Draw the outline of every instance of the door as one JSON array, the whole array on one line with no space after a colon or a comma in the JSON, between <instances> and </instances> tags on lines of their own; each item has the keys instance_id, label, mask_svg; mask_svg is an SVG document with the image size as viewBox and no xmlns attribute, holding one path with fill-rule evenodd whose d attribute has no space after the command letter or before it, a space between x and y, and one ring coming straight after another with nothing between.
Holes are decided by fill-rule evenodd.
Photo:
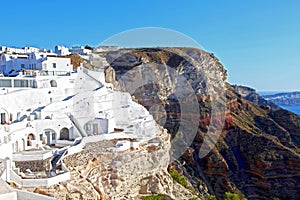
<instances>
[{"instance_id":1,"label":"door","mask_svg":"<svg viewBox=\"0 0 300 200\"><path fill-rule=\"evenodd\" d=\"M1 113L1 124L5 124L6 122L6 118L5 120L6 116L5 113Z\"/></svg>"},{"instance_id":2,"label":"door","mask_svg":"<svg viewBox=\"0 0 300 200\"><path fill-rule=\"evenodd\" d=\"M99 133L98 126L98 124L93 124L93 134L95 135Z\"/></svg>"},{"instance_id":3,"label":"door","mask_svg":"<svg viewBox=\"0 0 300 200\"><path fill-rule=\"evenodd\" d=\"M47 140L47 145L51 145L51 138L50 131L45 131L45 133Z\"/></svg>"}]
</instances>

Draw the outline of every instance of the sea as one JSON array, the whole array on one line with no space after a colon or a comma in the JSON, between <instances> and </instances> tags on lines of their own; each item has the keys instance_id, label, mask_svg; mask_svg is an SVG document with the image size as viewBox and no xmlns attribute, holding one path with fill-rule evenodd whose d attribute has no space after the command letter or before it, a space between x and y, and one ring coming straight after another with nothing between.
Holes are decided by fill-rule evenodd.
<instances>
[{"instance_id":1,"label":"sea","mask_svg":"<svg viewBox=\"0 0 300 200\"><path fill-rule=\"evenodd\" d=\"M288 110L297 114L298 115L300 115L300 106L279 106L282 107L284 109Z\"/></svg>"}]
</instances>

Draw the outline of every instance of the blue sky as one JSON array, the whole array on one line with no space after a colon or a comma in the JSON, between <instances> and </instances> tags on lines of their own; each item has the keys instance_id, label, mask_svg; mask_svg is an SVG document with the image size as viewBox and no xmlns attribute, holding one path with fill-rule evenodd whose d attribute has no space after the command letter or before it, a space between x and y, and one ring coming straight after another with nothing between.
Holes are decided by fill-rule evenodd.
<instances>
[{"instance_id":1,"label":"blue sky","mask_svg":"<svg viewBox=\"0 0 300 200\"><path fill-rule=\"evenodd\" d=\"M0 45L17 46L31 45L41 47L52 48L57 44L71 46L79 44L96 46L109 37L120 32L135 28L146 27L161 27L175 30L185 34L195 40L207 50L216 54L228 71L228 81L233 84L241 84L253 87L260 91L287 91L300 90L300 1L294 0L253 0L249 1L243 0L204 1L198 0L191 1L165 0L154 0L150 1L142 0L110 1L92 0L88 1L64 0L41 1L29 0L25 1L1 1L1 18Z\"/></svg>"}]
</instances>

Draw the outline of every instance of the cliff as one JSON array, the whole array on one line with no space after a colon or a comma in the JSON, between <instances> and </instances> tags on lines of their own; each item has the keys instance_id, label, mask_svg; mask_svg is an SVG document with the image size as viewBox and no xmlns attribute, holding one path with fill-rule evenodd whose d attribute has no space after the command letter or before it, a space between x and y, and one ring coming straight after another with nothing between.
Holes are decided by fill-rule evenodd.
<instances>
[{"instance_id":1,"label":"cliff","mask_svg":"<svg viewBox=\"0 0 300 200\"><path fill-rule=\"evenodd\" d=\"M158 194L165 195L170 199L190 199L197 196L197 192L186 188L175 182L167 171L170 157L169 152L171 147L170 140L170 136L163 128L158 132L158 137L151 140L140 145L139 149L132 148L125 151L116 152L109 150L116 145L117 140L103 141L94 143L90 143L85 146L84 150L79 153L66 157L64 162L71 173L71 179L49 187L26 188L26 190L31 191L64 200L69 199L98 199L104 200L113 199L117 200L122 199L141 199L142 196L146 196L150 194Z\"/></svg>"},{"instance_id":2,"label":"cliff","mask_svg":"<svg viewBox=\"0 0 300 200\"><path fill-rule=\"evenodd\" d=\"M178 131L178 124L182 118L182 109L189 101L178 103L178 99L174 98L175 82L168 73L167 65L179 74L184 74L196 95L199 112L199 116L194 116L192 112L183 113L189 115L190 119L195 119L199 122L193 141L183 155L170 166L182 169L182 173L190 179L194 187L201 193L202 184L205 183L210 193L221 199L226 191L235 192L250 199L281 199L286 198L299 199L300 171L299 130L300 118L292 113L283 110L271 103L266 101L252 90L245 91L245 88L236 88L222 82L226 80L226 71L214 55L201 50L189 48L154 48L150 49L125 49L103 55L107 58L109 65L106 69L106 81L113 83L118 90L135 89L132 94L136 100L150 110L155 109L153 113L157 121L164 126L175 139ZM225 99L220 95L218 102L226 102L225 123L218 142L209 154L202 158L199 155L205 136L210 129L210 125L220 123L223 118L215 118L212 124L212 109L213 94L221 93L224 88ZM134 86L136 79L139 84L145 75L142 67L154 63L146 71L154 71L159 77L154 84L150 84ZM192 64L187 57L181 55L183 51L185 55L192 57L196 64ZM130 72L129 78L124 78L124 74ZM220 117L223 110L218 110Z\"/></svg>"},{"instance_id":3,"label":"cliff","mask_svg":"<svg viewBox=\"0 0 300 200\"><path fill-rule=\"evenodd\" d=\"M235 85L233 87L235 91L239 94L244 98L261 106L262 107L269 108L273 110L278 110L280 109L279 104L273 102L267 99L266 99L258 94L255 90L255 89L243 86L239 86Z\"/></svg>"}]
</instances>

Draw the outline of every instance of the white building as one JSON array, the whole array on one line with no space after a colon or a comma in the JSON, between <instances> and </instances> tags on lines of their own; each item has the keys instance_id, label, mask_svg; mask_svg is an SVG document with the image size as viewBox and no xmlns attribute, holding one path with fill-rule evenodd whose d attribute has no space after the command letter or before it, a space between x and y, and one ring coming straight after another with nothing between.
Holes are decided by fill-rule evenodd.
<instances>
[{"instance_id":1,"label":"white building","mask_svg":"<svg viewBox=\"0 0 300 200\"><path fill-rule=\"evenodd\" d=\"M58 56L54 54L36 53L32 53L30 54L29 55L28 64L28 68L26 69L33 70L40 70L46 73L46 75L50 75L52 73L57 73L61 72L62 73L69 72L73 71L73 67L71 64L71 59L62 56Z\"/></svg>"},{"instance_id":2,"label":"white building","mask_svg":"<svg viewBox=\"0 0 300 200\"><path fill-rule=\"evenodd\" d=\"M26 55L10 54L2 53L0 57L0 72L6 75L10 74L14 72L15 73L23 68L25 68L24 69L28 67L28 56Z\"/></svg>"},{"instance_id":3,"label":"white building","mask_svg":"<svg viewBox=\"0 0 300 200\"><path fill-rule=\"evenodd\" d=\"M123 151L131 148L138 148L139 144L155 137L158 132L158 128L153 118L145 108L133 101L129 93L114 91L112 85L105 82L105 75L103 67L91 71L82 67L77 68L77 72L72 72L72 66L69 58L45 53L32 53L25 55L3 54L0 58L0 69L6 73L10 70L17 70L23 68L36 71L40 75L53 72L52 76L32 76L0 77L0 179L17 184L21 187L36 187L49 186L70 179L71 175L69 170L64 164L62 159L67 156L81 151L86 143L104 140L121 139L135 139L136 143L121 141L115 146L114 151ZM1 193L6 183L2 181L3 188L0 181L0 199L15 199L16 193L11 192ZM28 193L21 193L17 191L17 197L22 195L28 199L54 199L52 198L35 197ZM28 165L22 166L23 161L37 162L27 171ZM51 165L40 165L41 162L48 162L51 161ZM59 77L61 71L70 73Z\"/></svg>"},{"instance_id":4,"label":"white building","mask_svg":"<svg viewBox=\"0 0 300 200\"><path fill-rule=\"evenodd\" d=\"M92 52L92 50L88 49L84 48L86 47L80 46L74 46L76 47L72 47L71 51L70 49L71 53L82 55L90 55Z\"/></svg>"},{"instance_id":5,"label":"white building","mask_svg":"<svg viewBox=\"0 0 300 200\"><path fill-rule=\"evenodd\" d=\"M26 54L35 52L36 53L40 52L39 48L27 46L22 48L11 47L1 46L0 49L0 53L17 54Z\"/></svg>"},{"instance_id":6,"label":"white building","mask_svg":"<svg viewBox=\"0 0 300 200\"><path fill-rule=\"evenodd\" d=\"M57 55L64 56L72 54L71 53L69 50L69 48L62 46L57 45L56 47L55 45L55 52Z\"/></svg>"},{"instance_id":7,"label":"white building","mask_svg":"<svg viewBox=\"0 0 300 200\"><path fill-rule=\"evenodd\" d=\"M0 53L1 53L5 52L6 48L6 46L0 46Z\"/></svg>"},{"instance_id":8,"label":"white building","mask_svg":"<svg viewBox=\"0 0 300 200\"><path fill-rule=\"evenodd\" d=\"M81 151L85 143L118 138L131 138L137 140L135 147L141 142L157 136L158 128L153 118L144 107L132 101L130 93L118 92L113 91L112 85L105 83L105 75L103 69L92 71L79 67L77 73L73 73L68 76L47 76L25 77L0 77L0 176L3 180L16 183L17 185L30 187L47 186L52 185L70 178L70 172L62 162L62 157ZM50 162L55 161L49 169L42 168L36 171L34 170L35 164L31 170L33 173L27 175L25 171L21 169L22 161L38 161L52 158ZM121 144L118 150L124 150L129 147L127 143ZM56 170L55 166L57 162L61 162L61 169ZM44 175L49 170L54 173L51 177ZM63 148L55 145L66 144ZM82 141L81 145L77 146L78 141ZM53 144L55 148L51 150ZM68 154L64 155L67 150Z\"/></svg>"},{"instance_id":9,"label":"white building","mask_svg":"<svg viewBox=\"0 0 300 200\"><path fill-rule=\"evenodd\" d=\"M43 53L53 53L51 49L50 50L48 49L43 48L38 50L40 51L38 52Z\"/></svg>"},{"instance_id":10,"label":"white building","mask_svg":"<svg viewBox=\"0 0 300 200\"><path fill-rule=\"evenodd\" d=\"M57 54L47 53L31 53L26 55L14 54L8 54L2 53L0 57L0 72L8 76L16 76L21 70L38 70L42 72L42 75L64 74L69 73L74 70L71 64L71 59L64 57L55 55Z\"/></svg>"},{"instance_id":11,"label":"white building","mask_svg":"<svg viewBox=\"0 0 300 200\"><path fill-rule=\"evenodd\" d=\"M5 52L10 54L14 54L12 53L17 54L24 54L25 53L24 49L11 47L6 47Z\"/></svg>"},{"instance_id":12,"label":"white building","mask_svg":"<svg viewBox=\"0 0 300 200\"><path fill-rule=\"evenodd\" d=\"M23 49L25 54L30 53L36 53L40 52L39 48L26 46L27 47L21 48Z\"/></svg>"}]
</instances>

